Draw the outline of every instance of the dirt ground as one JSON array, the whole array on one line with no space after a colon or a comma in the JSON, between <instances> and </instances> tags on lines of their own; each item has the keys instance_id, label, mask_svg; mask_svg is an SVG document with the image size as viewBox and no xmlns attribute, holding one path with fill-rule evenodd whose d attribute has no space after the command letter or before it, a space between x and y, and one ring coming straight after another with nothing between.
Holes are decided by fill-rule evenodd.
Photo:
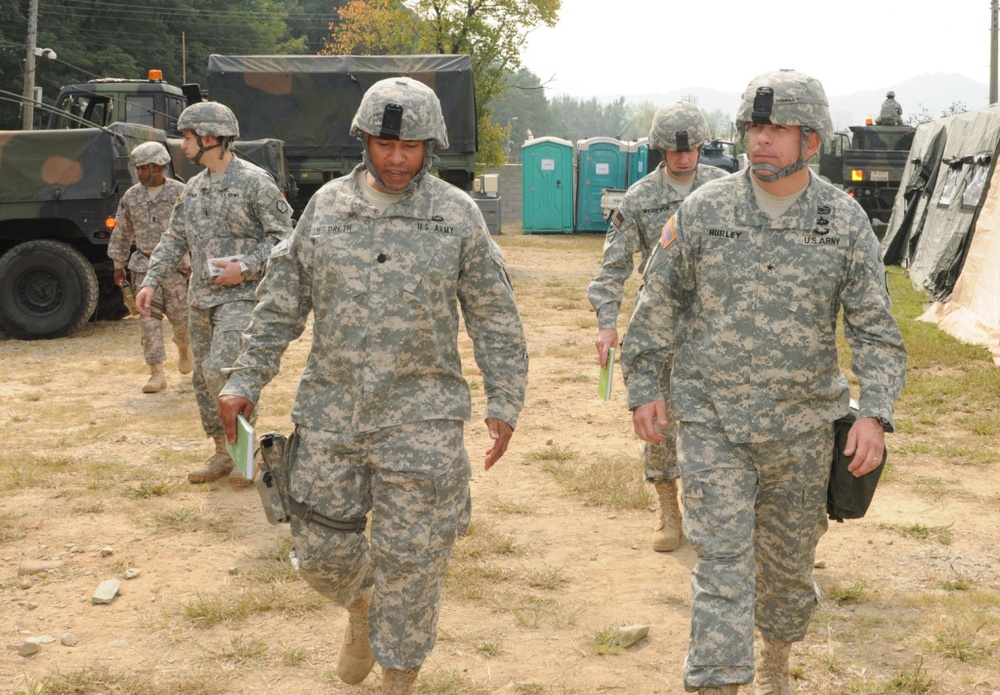
<instances>
[{"instance_id":1,"label":"dirt ground","mask_svg":"<svg viewBox=\"0 0 1000 695\"><path fill-rule=\"evenodd\" d=\"M211 451L200 431L190 381L176 373L176 355L168 344L168 390L151 396L139 392L147 373L141 357L137 320L90 324L70 338L39 343L0 339L0 429L4 439L0 482L0 691L10 693L379 693L378 672L357 688L336 681L334 667L346 612L324 601L283 567L289 528L266 523L256 492L226 484L192 486L184 476ZM582 470L628 457L638 480L642 466L619 376L610 403L596 398L595 321L584 291L599 264L603 236L500 235L526 326L531 360L528 398L510 449L493 471L481 470L486 438L481 385L465 338L465 367L474 385L475 411L466 436L473 467L474 530L456 549L455 573L446 583L437 646L424 667L416 693L627 694L682 693L680 674L688 637L689 574L696 557L686 544L671 554L654 553L649 544L654 508L622 509L600 505L568 489L547 461ZM889 437L891 465L867 519L832 525L819 544L816 579L824 600L806 640L792 652L797 693L995 693L1000 691L1000 561L997 550L1000 522L997 436L955 443L992 452L975 466L956 463L930 428L910 428L901 410L900 433ZM309 343L307 335L288 350L281 374L263 393L258 431L289 431L289 408ZM601 633L625 625L648 625L648 637L616 654L598 654ZM107 579L121 579L120 593L109 605L93 605L91 595ZM62 566L40 574L18 574L27 561L60 560ZM30 657L18 653L27 639L52 636ZM60 643L65 632L77 637L75 647ZM128 568L141 570L137 578L123 579Z\"/></svg>"}]
</instances>

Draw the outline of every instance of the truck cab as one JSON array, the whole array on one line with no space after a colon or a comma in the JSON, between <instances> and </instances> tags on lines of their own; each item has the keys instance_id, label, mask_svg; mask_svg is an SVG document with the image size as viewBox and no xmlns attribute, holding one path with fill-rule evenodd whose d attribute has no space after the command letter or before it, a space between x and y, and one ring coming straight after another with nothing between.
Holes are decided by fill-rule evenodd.
<instances>
[{"instance_id":1,"label":"truck cab","mask_svg":"<svg viewBox=\"0 0 1000 695\"><path fill-rule=\"evenodd\" d=\"M52 130L84 127L79 118L98 127L105 127L116 122L134 123L163 130L169 135L178 135L176 127L177 119L188 102L183 90L164 81L160 70L150 70L146 80L106 78L92 80L86 83L63 86L55 102L56 111L50 114L46 128Z\"/></svg>"}]
</instances>

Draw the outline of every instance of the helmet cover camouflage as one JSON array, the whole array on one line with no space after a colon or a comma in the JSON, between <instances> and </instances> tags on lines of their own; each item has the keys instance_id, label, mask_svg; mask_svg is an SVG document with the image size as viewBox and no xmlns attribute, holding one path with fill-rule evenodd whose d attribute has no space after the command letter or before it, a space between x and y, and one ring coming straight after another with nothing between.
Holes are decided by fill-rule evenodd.
<instances>
[{"instance_id":1,"label":"helmet cover camouflage","mask_svg":"<svg viewBox=\"0 0 1000 695\"><path fill-rule=\"evenodd\" d=\"M783 69L758 75L749 84L744 93L736 118L737 127L742 135L750 123L798 126L816 131L823 142L831 138L834 130L828 101L821 83L815 78L794 70Z\"/></svg>"},{"instance_id":2,"label":"helmet cover camouflage","mask_svg":"<svg viewBox=\"0 0 1000 695\"><path fill-rule=\"evenodd\" d=\"M164 166L170 162L171 158L165 147L159 142L151 141L139 144L131 152L130 157L132 164L136 167L153 164Z\"/></svg>"},{"instance_id":3,"label":"helmet cover camouflage","mask_svg":"<svg viewBox=\"0 0 1000 695\"><path fill-rule=\"evenodd\" d=\"M363 132L380 138L419 141L432 141L443 150L448 147L447 131L439 99L431 88L418 81L408 77L393 77L378 81L366 92L351 125L350 134L360 137Z\"/></svg>"},{"instance_id":4,"label":"helmet cover camouflage","mask_svg":"<svg viewBox=\"0 0 1000 695\"><path fill-rule=\"evenodd\" d=\"M181 131L190 130L201 136L211 136L223 138L234 138L239 136L239 125L234 113L226 106L217 102L199 102L184 109L178 118L177 129Z\"/></svg>"},{"instance_id":5,"label":"helmet cover camouflage","mask_svg":"<svg viewBox=\"0 0 1000 695\"><path fill-rule=\"evenodd\" d=\"M890 91L887 92L886 97L890 99L893 99L895 95L894 93L895 92L890 90Z\"/></svg>"},{"instance_id":6,"label":"helmet cover camouflage","mask_svg":"<svg viewBox=\"0 0 1000 695\"><path fill-rule=\"evenodd\" d=\"M686 151L694 148L710 139L711 135L709 126L702 112L695 106L689 103L680 102L661 108L655 113L649 133L649 148L655 150L663 150Z\"/></svg>"}]
</instances>

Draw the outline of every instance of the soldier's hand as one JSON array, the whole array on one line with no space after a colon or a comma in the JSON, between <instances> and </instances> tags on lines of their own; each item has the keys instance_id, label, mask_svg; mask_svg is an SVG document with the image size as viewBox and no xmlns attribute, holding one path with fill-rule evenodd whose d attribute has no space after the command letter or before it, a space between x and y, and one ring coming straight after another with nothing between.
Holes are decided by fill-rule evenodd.
<instances>
[{"instance_id":1,"label":"soldier's hand","mask_svg":"<svg viewBox=\"0 0 1000 695\"><path fill-rule=\"evenodd\" d=\"M114 284L119 287L124 287L127 283L126 272L124 268L114 268Z\"/></svg>"},{"instance_id":2,"label":"soldier's hand","mask_svg":"<svg viewBox=\"0 0 1000 695\"><path fill-rule=\"evenodd\" d=\"M847 469L856 477L860 477L875 469L881 463L883 454L885 450L884 435L884 429L880 422L874 417L858 418L850 430L844 452L844 456L854 456Z\"/></svg>"},{"instance_id":3,"label":"soldier's hand","mask_svg":"<svg viewBox=\"0 0 1000 695\"><path fill-rule=\"evenodd\" d=\"M510 425L500 419L494 418L486 418L485 422L487 423L490 438L493 440L493 445L486 453L485 466L485 470L489 470L505 453L512 435L513 431Z\"/></svg>"},{"instance_id":4,"label":"soldier's hand","mask_svg":"<svg viewBox=\"0 0 1000 695\"><path fill-rule=\"evenodd\" d=\"M664 441L665 437L657 429L667 428L668 420L665 401L661 399L637 406L633 411L633 423L636 434L644 441L655 444Z\"/></svg>"},{"instance_id":5,"label":"soldier's hand","mask_svg":"<svg viewBox=\"0 0 1000 695\"><path fill-rule=\"evenodd\" d=\"M236 443L237 431L236 422L237 414L242 414L248 421L254 409L254 403L249 400L239 396L229 395L221 395L218 400L218 415L223 424L226 438L229 443Z\"/></svg>"},{"instance_id":6,"label":"soldier's hand","mask_svg":"<svg viewBox=\"0 0 1000 695\"><path fill-rule=\"evenodd\" d=\"M138 312L144 316L151 316L150 305L155 291L150 287L142 287L135 296L135 305Z\"/></svg>"},{"instance_id":7,"label":"soldier's hand","mask_svg":"<svg viewBox=\"0 0 1000 695\"><path fill-rule=\"evenodd\" d=\"M616 328L600 329L595 344L598 354L600 367L604 367L606 364L609 347L610 348L618 346L618 336Z\"/></svg>"},{"instance_id":8,"label":"soldier's hand","mask_svg":"<svg viewBox=\"0 0 1000 695\"><path fill-rule=\"evenodd\" d=\"M239 284L243 282L242 269L238 261L214 261L213 265L218 268L223 268L222 273L215 277L214 284L230 286Z\"/></svg>"}]
</instances>

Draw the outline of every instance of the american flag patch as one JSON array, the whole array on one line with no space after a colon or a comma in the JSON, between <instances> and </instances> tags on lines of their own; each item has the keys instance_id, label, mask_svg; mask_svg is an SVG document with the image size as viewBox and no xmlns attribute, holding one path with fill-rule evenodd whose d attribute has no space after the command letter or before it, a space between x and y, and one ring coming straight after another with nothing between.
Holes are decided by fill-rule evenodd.
<instances>
[{"instance_id":1,"label":"american flag patch","mask_svg":"<svg viewBox=\"0 0 1000 695\"><path fill-rule=\"evenodd\" d=\"M663 249L666 249L669 245L675 241L676 237L673 227L673 216L671 216L664 225L662 229L661 239L660 242Z\"/></svg>"},{"instance_id":2,"label":"american flag patch","mask_svg":"<svg viewBox=\"0 0 1000 695\"><path fill-rule=\"evenodd\" d=\"M611 224L616 227L620 228L624 221L624 216L619 210L615 210L611 218Z\"/></svg>"}]
</instances>

